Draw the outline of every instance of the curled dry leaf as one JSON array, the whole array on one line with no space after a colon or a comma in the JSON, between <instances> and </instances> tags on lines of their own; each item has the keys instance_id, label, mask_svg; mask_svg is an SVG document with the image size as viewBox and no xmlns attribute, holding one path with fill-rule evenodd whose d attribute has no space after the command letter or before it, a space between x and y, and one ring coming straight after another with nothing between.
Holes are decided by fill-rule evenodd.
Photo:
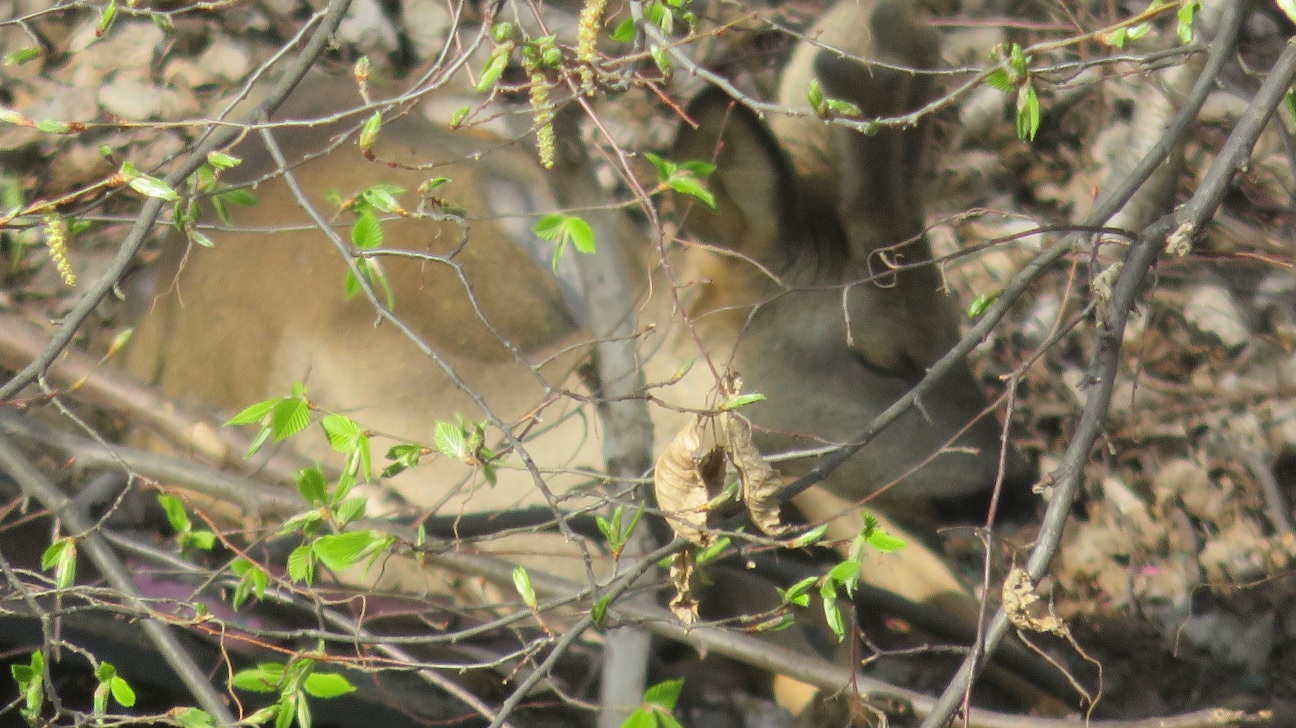
<instances>
[{"instance_id":1,"label":"curled dry leaf","mask_svg":"<svg viewBox=\"0 0 1296 728\"><path fill-rule=\"evenodd\" d=\"M687 426L677 434L657 462L654 474L654 482L658 504L669 520L676 534L699 546L708 545L710 537L706 530L709 513L724 490L726 464L731 463L737 471L741 482L741 494L753 522L766 534L777 537L786 530L780 522L778 495L781 483L758 449L751 442L751 424L744 418L730 410L710 415L695 415Z\"/></svg>"},{"instance_id":2,"label":"curled dry leaf","mask_svg":"<svg viewBox=\"0 0 1296 728\"><path fill-rule=\"evenodd\" d=\"M707 530L708 504L723 491L725 470L725 439L720 431L720 423L715 417L695 415L687 426L677 434L657 461L654 473L654 485L658 504L667 517L676 534L699 546L706 546L711 539Z\"/></svg>"},{"instance_id":3,"label":"curled dry leaf","mask_svg":"<svg viewBox=\"0 0 1296 728\"><path fill-rule=\"evenodd\" d=\"M752 521L767 535L777 537L787 529L780 521L780 504L778 498L781 483L772 467L766 462L762 454L751 443L751 424L743 417L735 413L725 413L727 421L729 457L740 475L742 486L742 497Z\"/></svg>"},{"instance_id":4,"label":"curled dry leaf","mask_svg":"<svg viewBox=\"0 0 1296 728\"><path fill-rule=\"evenodd\" d=\"M687 624L694 624L699 620L698 602L692 591L692 583L695 566L696 551L691 546L674 555L670 569L670 580L676 592L668 606L678 619Z\"/></svg>"},{"instance_id":5,"label":"curled dry leaf","mask_svg":"<svg viewBox=\"0 0 1296 728\"><path fill-rule=\"evenodd\" d=\"M1004 581L1002 597L1004 610L1011 624L1020 629L1052 634L1065 638L1069 638L1069 630L1065 623L1050 609L1044 606L1028 574L1022 568L1013 568Z\"/></svg>"}]
</instances>

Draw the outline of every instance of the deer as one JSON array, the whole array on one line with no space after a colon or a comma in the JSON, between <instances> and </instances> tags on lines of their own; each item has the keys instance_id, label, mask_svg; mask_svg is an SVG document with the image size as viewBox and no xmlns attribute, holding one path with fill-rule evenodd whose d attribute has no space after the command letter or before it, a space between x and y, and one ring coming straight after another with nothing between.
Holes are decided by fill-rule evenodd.
<instances>
[{"instance_id":1,"label":"deer","mask_svg":"<svg viewBox=\"0 0 1296 728\"><path fill-rule=\"evenodd\" d=\"M315 77L296 91L279 118L299 121L327 117L331 123L274 126L275 150L253 138L234 152L246 160L226 182L256 181L257 206L232 210L230 226L210 232L214 247L170 245L131 294L142 314L125 361L129 371L172 395L230 411L286 393L299 381L321 411L346 414L394 442L431 444L439 422L486 421L492 438L506 430L521 447L498 469L498 482L487 485L479 464L440 456L385 482L385 489L422 511L453 515L539 505L575 508L590 501L601 464L598 423L585 403L594 395L581 375L590 345L580 292L552 245L531 231L537 218L562 210L558 191L566 182L545 172L528 146L482 130L453 129L410 110L385 124L368 159L346 135L370 108L345 83ZM924 127L883 129L870 137L808 115L766 121L720 92L708 91L688 107L670 158L713 161L717 170L704 181L715 196L715 208L685 203L681 236L658 244L626 218L616 227L639 326L637 336L658 450L695 412L714 405L718 374L739 372L745 389L765 397L742 408L757 447L767 455L848 445L856 432L918 383L959 337L959 318L925 242L921 185ZM794 502L807 522L834 522L833 534L847 539L858 530L858 505L871 497L882 510L984 492L999 479L1009 488L1024 488L1034 471L1009 444L968 364L959 362L921 402ZM906 1L848 0L837 5L798 48L782 80L780 103L803 107L807 83L816 78L826 95L855 103L866 118L907 113L929 100L939 51L937 36ZM349 200L378 183L398 188L403 214L385 215L382 246L363 250L348 242L353 217L329 198ZM492 549L584 575L583 561L560 535L526 533L492 543ZM385 295L344 297L344 280L358 259L381 266L395 319L379 321ZM777 462L785 479L808 471L813 457ZM308 457L328 458L328 443L316 437L299 446ZM432 192L418 192L430 178L441 178Z\"/></svg>"}]
</instances>

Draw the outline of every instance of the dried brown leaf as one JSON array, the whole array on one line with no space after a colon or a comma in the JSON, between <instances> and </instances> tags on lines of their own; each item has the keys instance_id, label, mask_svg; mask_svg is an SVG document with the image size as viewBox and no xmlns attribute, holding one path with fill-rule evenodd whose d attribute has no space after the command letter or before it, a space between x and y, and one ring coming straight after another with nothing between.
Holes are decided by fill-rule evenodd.
<instances>
[{"instance_id":1,"label":"dried brown leaf","mask_svg":"<svg viewBox=\"0 0 1296 728\"><path fill-rule=\"evenodd\" d=\"M1065 623L1051 609L1043 604L1028 574L1022 568L1013 568L1004 580L1002 597L1004 610L1011 624L1020 629L1053 634L1065 638L1069 637L1069 630Z\"/></svg>"},{"instance_id":2,"label":"dried brown leaf","mask_svg":"<svg viewBox=\"0 0 1296 728\"><path fill-rule=\"evenodd\" d=\"M698 602L692 591L692 581L695 568L695 550L691 547L687 547L674 555L670 570L670 578L676 593L670 602L669 607L679 620L687 624L694 624L699 620Z\"/></svg>"},{"instance_id":3,"label":"dried brown leaf","mask_svg":"<svg viewBox=\"0 0 1296 728\"><path fill-rule=\"evenodd\" d=\"M768 464L761 453L751 442L751 424L743 417L735 413L726 413L729 454L730 459L740 474L742 486L742 498L752 520L761 531L774 538L783 534L786 530L780 519L780 503L778 499L781 482L773 468Z\"/></svg>"},{"instance_id":4,"label":"dried brown leaf","mask_svg":"<svg viewBox=\"0 0 1296 728\"><path fill-rule=\"evenodd\" d=\"M709 512L708 504L723 491L726 460L724 441L720 431L720 423L715 417L695 415L687 426L677 434L657 461L654 473L654 483L657 501L676 534L700 546L705 546L711 539L706 530Z\"/></svg>"}]
</instances>

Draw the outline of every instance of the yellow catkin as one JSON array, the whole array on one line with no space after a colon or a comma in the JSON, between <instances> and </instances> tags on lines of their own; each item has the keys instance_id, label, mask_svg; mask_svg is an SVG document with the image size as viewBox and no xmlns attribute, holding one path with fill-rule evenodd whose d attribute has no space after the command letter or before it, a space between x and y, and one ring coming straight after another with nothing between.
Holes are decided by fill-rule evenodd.
<instances>
[{"instance_id":1,"label":"yellow catkin","mask_svg":"<svg viewBox=\"0 0 1296 728\"><path fill-rule=\"evenodd\" d=\"M75 286L76 278L72 271L71 266L67 253L67 228L66 221L61 217L53 213L46 213L43 217L46 244L50 258L55 262L58 271L65 285Z\"/></svg>"},{"instance_id":2,"label":"yellow catkin","mask_svg":"<svg viewBox=\"0 0 1296 728\"><path fill-rule=\"evenodd\" d=\"M553 125L553 109L549 96L549 85L544 73L534 69L530 74L530 84L529 96L535 119L538 153L541 164L547 169L554 167L555 154L555 139Z\"/></svg>"},{"instance_id":3,"label":"yellow catkin","mask_svg":"<svg viewBox=\"0 0 1296 728\"><path fill-rule=\"evenodd\" d=\"M582 83L582 90L586 95L593 96L595 92L594 81L594 67L598 35L606 5L608 0L586 0L580 14L577 41L577 59L581 65L580 72Z\"/></svg>"}]
</instances>

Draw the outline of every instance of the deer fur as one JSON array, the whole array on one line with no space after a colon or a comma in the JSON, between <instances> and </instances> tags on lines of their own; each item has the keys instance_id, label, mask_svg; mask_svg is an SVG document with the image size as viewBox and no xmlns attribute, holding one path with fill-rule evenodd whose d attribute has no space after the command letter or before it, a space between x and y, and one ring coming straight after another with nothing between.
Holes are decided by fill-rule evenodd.
<instances>
[{"instance_id":1,"label":"deer fur","mask_svg":"<svg viewBox=\"0 0 1296 728\"><path fill-rule=\"evenodd\" d=\"M430 177L449 177L433 195L466 212L461 220L431 201L428 215L386 220L384 249L407 253L378 257L395 291L395 314L410 330L381 322L369 300L342 297L346 263L279 174L258 184L256 207L235 210L232 229L211 232L214 249L171 247L138 299L147 303L127 360L132 371L170 393L231 410L288 392L292 381L305 381L312 402L393 438L431 445L436 421L496 419L523 441L534 471L514 454L493 489L470 466L441 457L388 483L405 501L445 514L549 503L535 479L538 472L560 507L575 507L600 466L598 422L573 392L588 393L577 369L590 344L572 279L549 270L549 243L535 239L529 228L544 213L558 211L559 180L543 171L527 146L468 130L452 131L410 111L383 126L372 163L348 139L320 156L346 124L296 125L275 129L306 200L333 228L348 251L350 218L325 198L331 190L348 197L379 181L401 185L406 208L418 207L417 187ZM767 454L843 443L917 382L959 336L957 315L934 265L893 271L888 264L927 261L920 179L924 129L887 129L870 138L811 118L783 119L771 131L755 115L712 91L687 110L698 128L683 125L671 158L715 160L719 169L707 182L720 202L716 213L689 201L682 240L670 243L667 256L627 221L620 237L642 331L640 348L659 446L669 440L688 416L676 409L714 407L715 372L732 368L768 399L742 408L755 426L755 443ZM988 489L1000 468L1001 428L967 366L959 364L922 402L797 502L812 519L833 517L885 487L881 502L896 505ZM869 67L803 42L786 72L781 102L801 107L808 78L817 76L827 95L856 102L867 116L906 113L930 98L930 78L889 67ZM820 41L860 56L920 69L936 66L938 43L908 3L891 0L846 0L821 23ZM303 121L361 105L347 81L315 80L297 92L280 118ZM496 547L526 553L551 571L559 553L581 572L583 563L557 535L541 546L529 535ZM248 143L235 152L248 158L247 179L278 167L260 144ZM1029 470L1010 447L1006 455L1008 481L1022 481ZM298 436L308 455L329 458L323 436ZM813 458L778 464L791 477L813 465Z\"/></svg>"}]
</instances>

